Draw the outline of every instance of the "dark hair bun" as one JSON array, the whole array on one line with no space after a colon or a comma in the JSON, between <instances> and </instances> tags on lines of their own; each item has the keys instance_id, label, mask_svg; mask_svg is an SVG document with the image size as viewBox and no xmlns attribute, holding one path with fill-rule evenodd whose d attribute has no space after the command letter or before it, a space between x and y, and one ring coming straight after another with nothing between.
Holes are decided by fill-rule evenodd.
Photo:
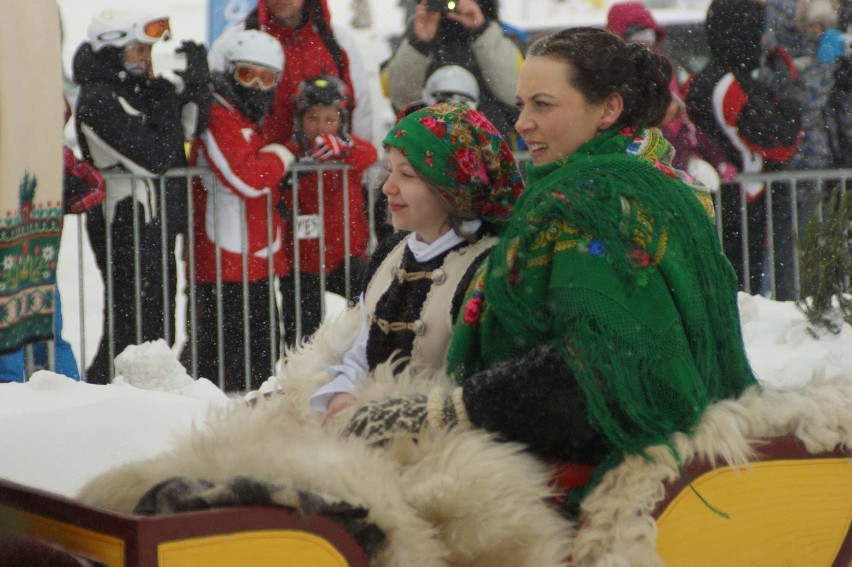
<instances>
[{"instance_id":1,"label":"dark hair bun","mask_svg":"<svg viewBox=\"0 0 852 567\"><path fill-rule=\"evenodd\" d=\"M600 103L613 93L621 94L625 105L618 123L639 127L646 126L657 126L662 120L671 101L669 86L672 74L672 66L665 57L640 44L626 42L618 36L599 28L579 27L566 29L541 39L530 47L528 57L549 56L568 63L571 70L568 77L570 84L581 92L588 101L594 104Z\"/></svg>"},{"instance_id":2,"label":"dark hair bun","mask_svg":"<svg viewBox=\"0 0 852 567\"><path fill-rule=\"evenodd\" d=\"M671 100L670 83L672 76L672 66L668 59L643 45L635 43L627 43L629 57L635 70L629 83L636 94L637 100L631 105L632 115L628 122L638 125L658 125L664 118Z\"/></svg>"}]
</instances>

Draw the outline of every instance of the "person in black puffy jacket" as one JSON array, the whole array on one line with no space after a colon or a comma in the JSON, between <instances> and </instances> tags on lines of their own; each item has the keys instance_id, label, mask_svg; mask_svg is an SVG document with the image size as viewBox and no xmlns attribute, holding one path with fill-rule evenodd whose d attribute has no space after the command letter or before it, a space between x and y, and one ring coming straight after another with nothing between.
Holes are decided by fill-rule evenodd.
<instances>
[{"instance_id":1,"label":"person in black puffy jacket","mask_svg":"<svg viewBox=\"0 0 852 567\"><path fill-rule=\"evenodd\" d=\"M171 168L186 165L184 142L204 130L211 97L205 47L185 41L178 50L186 59L186 69L171 75L172 80L153 76L151 53L153 43L169 38L169 17L130 10L107 10L96 15L88 27L88 40L78 48L73 61L74 81L80 85L75 111L77 136L84 158L107 175L106 202L87 214L86 225L98 267L102 272L105 288L105 316L100 347L87 373L89 382L107 383L113 375L112 359L128 345L160 338L174 340L175 279L174 238L186 227L186 188L182 177L169 183L163 198L158 180L138 178L160 176ZM127 176L110 178L110 173L135 174L133 181ZM167 285L168 311L164 302L163 285ZM166 222L166 241L163 247L162 222ZM134 228L134 214L139 227L137 240ZM164 274L162 257L167 258L167 269Z\"/></svg>"}]
</instances>

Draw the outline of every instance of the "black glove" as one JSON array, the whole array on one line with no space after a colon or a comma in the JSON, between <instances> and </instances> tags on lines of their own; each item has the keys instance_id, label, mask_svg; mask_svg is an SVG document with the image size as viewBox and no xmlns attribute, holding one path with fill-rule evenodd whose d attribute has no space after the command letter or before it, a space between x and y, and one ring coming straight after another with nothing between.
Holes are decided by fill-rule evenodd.
<instances>
[{"instance_id":1,"label":"black glove","mask_svg":"<svg viewBox=\"0 0 852 567\"><path fill-rule=\"evenodd\" d=\"M177 92L173 83L162 77L154 77L149 79L145 84L147 94L152 100L159 101L163 101L171 97L177 97ZM172 100L178 100L177 98Z\"/></svg>"},{"instance_id":2,"label":"black glove","mask_svg":"<svg viewBox=\"0 0 852 567\"><path fill-rule=\"evenodd\" d=\"M210 115L210 109L213 97L213 90L207 60L207 50L203 45L190 41L183 41L177 51L186 55L187 64L185 71L176 71L174 72L184 80L184 88L181 94L182 105L191 102L197 106L197 116L193 135L198 136L205 130L208 124Z\"/></svg>"},{"instance_id":3,"label":"black glove","mask_svg":"<svg viewBox=\"0 0 852 567\"><path fill-rule=\"evenodd\" d=\"M563 357L562 349L555 344L544 344L531 349L525 356L496 363L487 369L473 374L466 379L463 394L463 405L473 425L498 434L504 439L525 443L538 455L548 459L567 460L580 463L597 464L609 453L609 445L604 436L591 425L584 395L571 369Z\"/></svg>"},{"instance_id":4,"label":"black glove","mask_svg":"<svg viewBox=\"0 0 852 567\"><path fill-rule=\"evenodd\" d=\"M416 441L423 427L448 428L470 424L461 401L462 389L457 387L451 394L437 388L427 395L420 394L399 398L393 398L369 403L356 411L342 432L343 437L355 436L363 438L371 445L380 446L400 435L405 435Z\"/></svg>"},{"instance_id":5,"label":"black glove","mask_svg":"<svg viewBox=\"0 0 852 567\"><path fill-rule=\"evenodd\" d=\"M196 92L201 89L205 90L209 90L210 76L207 59L207 50L203 45L190 41L183 41L180 48L175 51L185 54L187 63L185 70L174 72L182 78L185 84L185 88L187 92Z\"/></svg>"}]
</instances>

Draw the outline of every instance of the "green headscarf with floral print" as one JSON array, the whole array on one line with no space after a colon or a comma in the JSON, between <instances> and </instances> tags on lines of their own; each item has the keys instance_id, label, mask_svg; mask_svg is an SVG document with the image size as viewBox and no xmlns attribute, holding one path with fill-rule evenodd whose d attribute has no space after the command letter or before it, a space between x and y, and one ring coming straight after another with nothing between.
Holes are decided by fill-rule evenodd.
<instances>
[{"instance_id":1,"label":"green headscarf with floral print","mask_svg":"<svg viewBox=\"0 0 852 567\"><path fill-rule=\"evenodd\" d=\"M441 103L420 109L400 119L388 133L383 142L385 146L398 148L419 174L437 187L447 203L461 211L474 212L498 231L512 217L515 202L524 190L522 177L511 150L498 131L484 115L463 105Z\"/></svg>"}]
</instances>

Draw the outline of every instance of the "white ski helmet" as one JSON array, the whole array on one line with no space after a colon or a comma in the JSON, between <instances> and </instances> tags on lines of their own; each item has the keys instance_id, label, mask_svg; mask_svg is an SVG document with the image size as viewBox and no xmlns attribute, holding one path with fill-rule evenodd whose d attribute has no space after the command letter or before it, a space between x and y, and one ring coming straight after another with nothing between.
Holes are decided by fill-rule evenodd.
<instances>
[{"instance_id":1,"label":"white ski helmet","mask_svg":"<svg viewBox=\"0 0 852 567\"><path fill-rule=\"evenodd\" d=\"M259 30L249 29L251 30L240 30L222 38L222 44L217 47L218 53L216 57L209 57L211 71L230 72L237 62L248 63L263 66L278 70L279 73L283 71L285 60L284 52L278 40L269 34Z\"/></svg>"},{"instance_id":2,"label":"white ski helmet","mask_svg":"<svg viewBox=\"0 0 852 567\"><path fill-rule=\"evenodd\" d=\"M169 16L137 10L113 9L107 9L94 16L88 27L87 34L93 50L98 51L106 46L110 46L122 48L134 41L143 43L152 44L161 39L167 39L171 37Z\"/></svg>"},{"instance_id":3,"label":"white ski helmet","mask_svg":"<svg viewBox=\"0 0 852 567\"><path fill-rule=\"evenodd\" d=\"M478 82L472 73L460 65L444 65L435 70L427 79L422 92L422 99L430 105L440 102L461 102L475 109L479 105L480 91Z\"/></svg>"}]
</instances>

